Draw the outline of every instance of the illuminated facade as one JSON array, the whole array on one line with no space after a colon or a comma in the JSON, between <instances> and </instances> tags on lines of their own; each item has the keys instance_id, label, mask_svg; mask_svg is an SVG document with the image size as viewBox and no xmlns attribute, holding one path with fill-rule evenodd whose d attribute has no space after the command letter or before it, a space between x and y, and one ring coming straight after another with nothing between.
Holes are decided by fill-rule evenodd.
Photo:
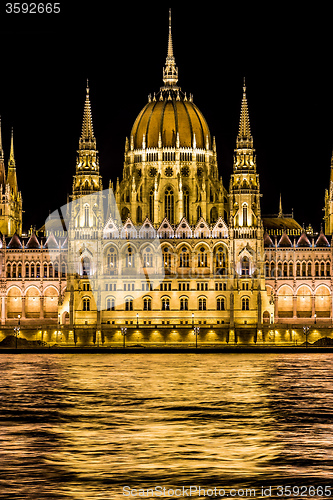
<instances>
[{"instance_id":1,"label":"illuminated facade","mask_svg":"<svg viewBox=\"0 0 333 500\"><path fill-rule=\"evenodd\" d=\"M170 341L193 341L193 327L199 325L201 338L209 342L265 342L270 340L273 326L282 328L281 341L290 343L292 325L314 324L329 327L332 323L331 246L326 236L309 237L293 218L282 215L282 205L276 217L262 217L260 205L260 187L249 117L246 88L244 80L239 125L229 189L225 187L219 174L215 141L201 112L194 103L192 95L187 96L178 85L178 69L174 59L170 21L166 63L163 72L163 85L156 94L151 95L135 121L130 136L126 141L122 179L107 183L119 209L119 219L113 212L111 198L105 201L96 142L93 130L88 84L72 194L73 205L64 216L62 230L47 230L45 236L22 237L22 202L17 186L12 142L6 185L2 145L0 152L0 168L2 201L0 222L3 235L1 253L1 323L3 328L15 326L19 315L22 327L37 332L55 332L64 342L122 342L121 329L127 328L132 340L157 342ZM159 281L150 273L148 279L136 272L139 266L150 271L158 264L152 241L158 239L161 253L164 279ZM333 230L333 181L326 195L325 232L330 236ZM76 263L73 255L81 255Z\"/></svg>"}]
</instances>

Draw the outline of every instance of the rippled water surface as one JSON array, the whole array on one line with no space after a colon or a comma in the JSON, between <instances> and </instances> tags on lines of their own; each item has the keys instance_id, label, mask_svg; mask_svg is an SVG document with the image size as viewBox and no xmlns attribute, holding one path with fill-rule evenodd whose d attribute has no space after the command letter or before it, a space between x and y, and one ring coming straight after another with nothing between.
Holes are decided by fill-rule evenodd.
<instances>
[{"instance_id":1,"label":"rippled water surface","mask_svg":"<svg viewBox=\"0 0 333 500\"><path fill-rule=\"evenodd\" d=\"M0 499L110 499L133 498L124 487L136 488L138 499L142 489L159 487L176 488L195 486L203 488L256 488L256 498L269 498L260 494L262 486L291 485L331 485L333 498L333 355L329 354L132 354L21 354L0 356ZM327 495L293 496L293 498L327 498ZM212 498L200 495L192 490L192 498ZM146 494L145 499L158 497L154 491ZM270 498L278 498L273 489Z\"/></svg>"}]
</instances>

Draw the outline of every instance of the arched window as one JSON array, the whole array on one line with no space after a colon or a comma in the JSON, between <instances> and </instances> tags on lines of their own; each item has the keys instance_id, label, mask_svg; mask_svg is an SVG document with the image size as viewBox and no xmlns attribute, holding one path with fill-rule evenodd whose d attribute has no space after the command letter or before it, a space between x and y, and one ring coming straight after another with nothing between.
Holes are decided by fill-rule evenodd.
<instances>
[{"instance_id":1,"label":"arched window","mask_svg":"<svg viewBox=\"0 0 333 500\"><path fill-rule=\"evenodd\" d=\"M250 265L249 258L246 256L245 255L242 259L241 264L241 273L243 276L247 276L249 275L249 271Z\"/></svg>"},{"instance_id":2,"label":"arched window","mask_svg":"<svg viewBox=\"0 0 333 500\"><path fill-rule=\"evenodd\" d=\"M11 277L11 265L9 264L7 264L7 268L6 277L9 278Z\"/></svg>"},{"instance_id":3,"label":"arched window","mask_svg":"<svg viewBox=\"0 0 333 500\"><path fill-rule=\"evenodd\" d=\"M247 311L249 310L249 306L250 302L248 297L243 297L241 303L242 312L243 311Z\"/></svg>"},{"instance_id":4,"label":"arched window","mask_svg":"<svg viewBox=\"0 0 333 500\"><path fill-rule=\"evenodd\" d=\"M154 190L152 189L149 194L149 218L151 222L154 222Z\"/></svg>"},{"instance_id":5,"label":"arched window","mask_svg":"<svg viewBox=\"0 0 333 500\"><path fill-rule=\"evenodd\" d=\"M183 199L184 213L185 219L189 221L189 190L186 188L184 188L183 191Z\"/></svg>"},{"instance_id":6,"label":"arched window","mask_svg":"<svg viewBox=\"0 0 333 500\"><path fill-rule=\"evenodd\" d=\"M115 269L116 269L117 263L117 252L115 248L114 247L110 247L107 252L106 259L107 268L111 271Z\"/></svg>"},{"instance_id":7,"label":"arched window","mask_svg":"<svg viewBox=\"0 0 333 500\"><path fill-rule=\"evenodd\" d=\"M331 275L330 267L330 263L328 260L326 263L326 275L329 276Z\"/></svg>"},{"instance_id":8,"label":"arched window","mask_svg":"<svg viewBox=\"0 0 333 500\"><path fill-rule=\"evenodd\" d=\"M115 299L112 297L108 297L106 301L106 309L109 311L114 311L115 309Z\"/></svg>"},{"instance_id":9,"label":"arched window","mask_svg":"<svg viewBox=\"0 0 333 500\"><path fill-rule=\"evenodd\" d=\"M90 298L83 298L83 311L90 311Z\"/></svg>"},{"instance_id":10,"label":"arched window","mask_svg":"<svg viewBox=\"0 0 333 500\"><path fill-rule=\"evenodd\" d=\"M141 223L142 221L142 210L141 206L138 206L137 209L137 223Z\"/></svg>"},{"instance_id":11,"label":"arched window","mask_svg":"<svg viewBox=\"0 0 333 500\"><path fill-rule=\"evenodd\" d=\"M325 276L325 263L323 262L321 262L320 267L320 276L323 277Z\"/></svg>"},{"instance_id":12,"label":"arched window","mask_svg":"<svg viewBox=\"0 0 333 500\"><path fill-rule=\"evenodd\" d=\"M269 262L265 262L265 277L269 277L269 269L270 267Z\"/></svg>"},{"instance_id":13,"label":"arched window","mask_svg":"<svg viewBox=\"0 0 333 500\"><path fill-rule=\"evenodd\" d=\"M22 276L22 264L18 264L18 278L21 278Z\"/></svg>"},{"instance_id":14,"label":"arched window","mask_svg":"<svg viewBox=\"0 0 333 500\"><path fill-rule=\"evenodd\" d=\"M224 311L225 309L225 298L223 297L218 297L216 303L216 309L220 311Z\"/></svg>"},{"instance_id":15,"label":"arched window","mask_svg":"<svg viewBox=\"0 0 333 500\"><path fill-rule=\"evenodd\" d=\"M189 252L187 248L188 247L183 247L180 252L180 261L179 266L182 267L189 267Z\"/></svg>"},{"instance_id":16,"label":"arched window","mask_svg":"<svg viewBox=\"0 0 333 500\"><path fill-rule=\"evenodd\" d=\"M14 263L12 267L12 277L14 278L18 277L16 275L16 264Z\"/></svg>"},{"instance_id":17,"label":"arched window","mask_svg":"<svg viewBox=\"0 0 333 500\"><path fill-rule=\"evenodd\" d=\"M162 300L162 311L170 310L170 299L167 297L163 297Z\"/></svg>"},{"instance_id":18,"label":"arched window","mask_svg":"<svg viewBox=\"0 0 333 500\"><path fill-rule=\"evenodd\" d=\"M206 298L204 297L200 297L198 300L198 308L201 312L202 311L206 310L207 304Z\"/></svg>"},{"instance_id":19,"label":"arched window","mask_svg":"<svg viewBox=\"0 0 333 500\"><path fill-rule=\"evenodd\" d=\"M306 275L306 264L304 261L302 264L302 276L305 277Z\"/></svg>"},{"instance_id":20,"label":"arched window","mask_svg":"<svg viewBox=\"0 0 333 500\"><path fill-rule=\"evenodd\" d=\"M128 207L123 207L121 212L121 216L122 222L125 222L129 215L129 211Z\"/></svg>"},{"instance_id":21,"label":"arched window","mask_svg":"<svg viewBox=\"0 0 333 500\"><path fill-rule=\"evenodd\" d=\"M227 257L226 252L223 246L219 246L216 252L215 260L216 268L217 272L220 274L225 275L227 271Z\"/></svg>"},{"instance_id":22,"label":"arched window","mask_svg":"<svg viewBox=\"0 0 333 500\"><path fill-rule=\"evenodd\" d=\"M149 246L145 248L143 252L143 267L152 267L153 265L153 253L151 247L149 247Z\"/></svg>"},{"instance_id":23,"label":"arched window","mask_svg":"<svg viewBox=\"0 0 333 500\"><path fill-rule=\"evenodd\" d=\"M88 257L84 257L82 260L82 275L85 276L89 276L90 274L90 261Z\"/></svg>"},{"instance_id":24,"label":"arched window","mask_svg":"<svg viewBox=\"0 0 333 500\"><path fill-rule=\"evenodd\" d=\"M289 262L289 277L292 277L294 273L293 268L293 262Z\"/></svg>"},{"instance_id":25,"label":"arched window","mask_svg":"<svg viewBox=\"0 0 333 500\"><path fill-rule=\"evenodd\" d=\"M133 298L129 297L125 299L125 310L128 311L133 311Z\"/></svg>"},{"instance_id":26,"label":"arched window","mask_svg":"<svg viewBox=\"0 0 333 500\"><path fill-rule=\"evenodd\" d=\"M25 277L30 277L30 271L28 262L25 266ZM51 277L53 277L53 273L52 276L50 274L50 278Z\"/></svg>"},{"instance_id":27,"label":"arched window","mask_svg":"<svg viewBox=\"0 0 333 500\"><path fill-rule=\"evenodd\" d=\"M210 212L210 221L211 223L215 223L217 221L218 217L218 212L216 207L215 206L213 207L212 208Z\"/></svg>"},{"instance_id":28,"label":"arched window","mask_svg":"<svg viewBox=\"0 0 333 500\"><path fill-rule=\"evenodd\" d=\"M149 297L145 297L143 300L143 310L146 311L151 311L152 307L152 299Z\"/></svg>"},{"instance_id":29,"label":"arched window","mask_svg":"<svg viewBox=\"0 0 333 500\"><path fill-rule=\"evenodd\" d=\"M172 225L174 222L174 196L173 189L170 187L165 190L165 216L169 221Z\"/></svg>"},{"instance_id":30,"label":"arched window","mask_svg":"<svg viewBox=\"0 0 333 500\"><path fill-rule=\"evenodd\" d=\"M170 248L164 248L163 251L163 255L164 267L167 268L171 268L171 255L172 255L169 249Z\"/></svg>"},{"instance_id":31,"label":"arched window","mask_svg":"<svg viewBox=\"0 0 333 500\"><path fill-rule=\"evenodd\" d=\"M133 252L131 247L128 247L125 253L125 267L128 268L132 268L134 264L134 257Z\"/></svg>"},{"instance_id":32,"label":"arched window","mask_svg":"<svg viewBox=\"0 0 333 500\"><path fill-rule=\"evenodd\" d=\"M180 310L184 311L186 310L187 312L188 308L188 298L186 297L181 297L180 300Z\"/></svg>"},{"instance_id":33,"label":"arched window","mask_svg":"<svg viewBox=\"0 0 333 500\"><path fill-rule=\"evenodd\" d=\"M200 247L198 254L198 267L207 267L207 262L208 262L206 249L204 247Z\"/></svg>"},{"instance_id":34,"label":"arched window","mask_svg":"<svg viewBox=\"0 0 333 500\"><path fill-rule=\"evenodd\" d=\"M43 269L43 275L45 279L47 276L47 266L48 268L47 264L44 264Z\"/></svg>"},{"instance_id":35,"label":"arched window","mask_svg":"<svg viewBox=\"0 0 333 500\"><path fill-rule=\"evenodd\" d=\"M84 225L85 227L89 227L89 206L90 205L86 204L84 206Z\"/></svg>"},{"instance_id":36,"label":"arched window","mask_svg":"<svg viewBox=\"0 0 333 500\"><path fill-rule=\"evenodd\" d=\"M243 227L248 226L248 208L247 204L243 204Z\"/></svg>"}]
</instances>

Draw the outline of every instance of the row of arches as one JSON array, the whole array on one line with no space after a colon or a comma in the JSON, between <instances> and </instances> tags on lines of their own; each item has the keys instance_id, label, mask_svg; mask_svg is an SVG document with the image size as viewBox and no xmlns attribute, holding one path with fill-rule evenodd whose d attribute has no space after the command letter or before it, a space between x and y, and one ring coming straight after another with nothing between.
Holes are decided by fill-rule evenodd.
<instances>
[{"instance_id":1,"label":"row of arches","mask_svg":"<svg viewBox=\"0 0 333 500\"><path fill-rule=\"evenodd\" d=\"M105 300L105 309L108 311L113 311L118 309L115 296L108 296ZM126 311L134 311L134 298L131 296L126 296L123 304L118 308L122 310L124 307ZM178 311L189 311L189 297L185 295L179 297ZM218 311L225 311L227 303L226 297L222 296L217 296L215 302L215 309ZM160 310L165 311L171 310L171 298L167 295L160 298ZM142 299L142 311L152 311L153 300L151 296L144 296ZM207 296L199 296L197 299L197 308L199 311L203 311L207 310Z\"/></svg>"},{"instance_id":2,"label":"row of arches","mask_svg":"<svg viewBox=\"0 0 333 500\"><path fill-rule=\"evenodd\" d=\"M49 278L53 278L66 277L67 267L65 262L60 263L56 262L45 262L41 264L39 261L35 262L27 262L23 263L19 261L18 262L7 262L6 267L6 278L42 278L40 277Z\"/></svg>"},{"instance_id":3,"label":"row of arches","mask_svg":"<svg viewBox=\"0 0 333 500\"><path fill-rule=\"evenodd\" d=\"M332 307L332 296L330 288L328 286L321 284L313 290L307 285L301 285L294 291L290 285L282 285L277 291L275 297L276 315L282 318L287 317L331 317Z\"/></svg>"},{"instance_id":4,"label":"row of arches","mask_svg":"<svg viewBox=\"0 0 333 500\"><path fill-rule=\"evenodd\" d=\"M208 245L201 243L193 249L188 245L182 245L175 249L169 245L162 246L161 250L161 254L156 252L153 246L148 244L140 249L140 254L132 244L126 245L121 249L111 245L105 250L104 263L106 273L111 273L120 267L125 268L133 268L139 266L146 268L153 268L161 265L170 270L175 267L186 268L194 267L203 268L208 268L212 264L215 271L223 274L227 274L228 262L228 250L226 246L222 244L217 245L211 250ZM244 261L244 275L248 267L248 261ZM162 255L162 263L159 261Z\"/></svg>"},{"instance_id":5,"label":"row of arches","mask_svg":"<svg viewBox=\"0 0 333 500\"><path fill-rule=\"evenodd\" d=\"M13 286L8 289L2 305L4 309L2 312L2 317L13 318L17 318L19 314L23 318L56 318L58 313L58 305L59 293L56 287L52 286L47 287L41 292L37 287L32 286L23 291L18 286Z\"/></svg>"},{"instance_id":6,"label":"row of arches","mask_svg":"<svg viewBox=\"0 0 333 500\"><path fill-rule=\"evenodd\" d=\"M331 277L331 264L330 260L314 261L285 261L284 262L280 261L277 263L274 261L266 261L265 266L265 276L274 278L289 277Z\"/></svg>"}]
</instances>

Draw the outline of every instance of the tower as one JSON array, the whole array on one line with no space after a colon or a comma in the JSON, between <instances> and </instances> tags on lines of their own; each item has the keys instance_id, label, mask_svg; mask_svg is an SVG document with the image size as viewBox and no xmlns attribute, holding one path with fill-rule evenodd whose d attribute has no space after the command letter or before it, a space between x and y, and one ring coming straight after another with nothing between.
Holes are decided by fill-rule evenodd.
<instances>
[{"instance_id":1,"label":"tower","mask_svg":"<svg viewBox=\"0 0 333 500\"><path fill-rule=\"evenodd\" d=\"M238 323L258 324L259 329L262 322L262 296L261 291L266 289L263 271L264 252L263 241L263 228L260 207L260 193L259 176L257 172L255 150L253 146L253 139L251 132L245 81L244 78L239 127L234 158L233 171L230 182L230 242L231 260L234 264L233 275L233 287L235 291L234 318L231 318L231 324L238 319Z\"/></svg>"},{"instance_id":2,"label":"tower","mask_svg":"<svg viewBox=\"0 0 333 500\"><path fill-rule=\"evenodd\" d=\"M7 176L6 177L5 169L4 154L2 146L1 129L1 120L0 123L0 230L3 235L7 236L11 236L15 233L22 235L22 201L21 192L19 192L18 187L16 171L16 164L14 156L14 151L13 128L11 132L11 139L10 154L8 164Z\"/></svg>"},{"instance_id":3,"label":"tower","mask_svg":"<svg viewBox=\"0 0 333 500\"><path fill-rule=\"evenodd\" d=\"M67 216L69 220L68 237L68 258L67 289L67 299L70 305L69 309L70 327L75 323L76 319L75 315L77 311L82 311L82 298L80 294L81 290L88 290L85 299L85 311L87 315L96 313L96 304L93 300L91 290L96 288L98 294L98 279L100 271L101 240L104 221L102 186L102 178L99 172L99 161L96 140L94 135L90 101L90 90L87 80L86 95L84 107L82 131L79 141L79 148L77 152L76 169L73 181L72 201L68 206L68 212ZM100 328L100 314L97 310L97 327Z\"/></svg>"}]
</instances>

